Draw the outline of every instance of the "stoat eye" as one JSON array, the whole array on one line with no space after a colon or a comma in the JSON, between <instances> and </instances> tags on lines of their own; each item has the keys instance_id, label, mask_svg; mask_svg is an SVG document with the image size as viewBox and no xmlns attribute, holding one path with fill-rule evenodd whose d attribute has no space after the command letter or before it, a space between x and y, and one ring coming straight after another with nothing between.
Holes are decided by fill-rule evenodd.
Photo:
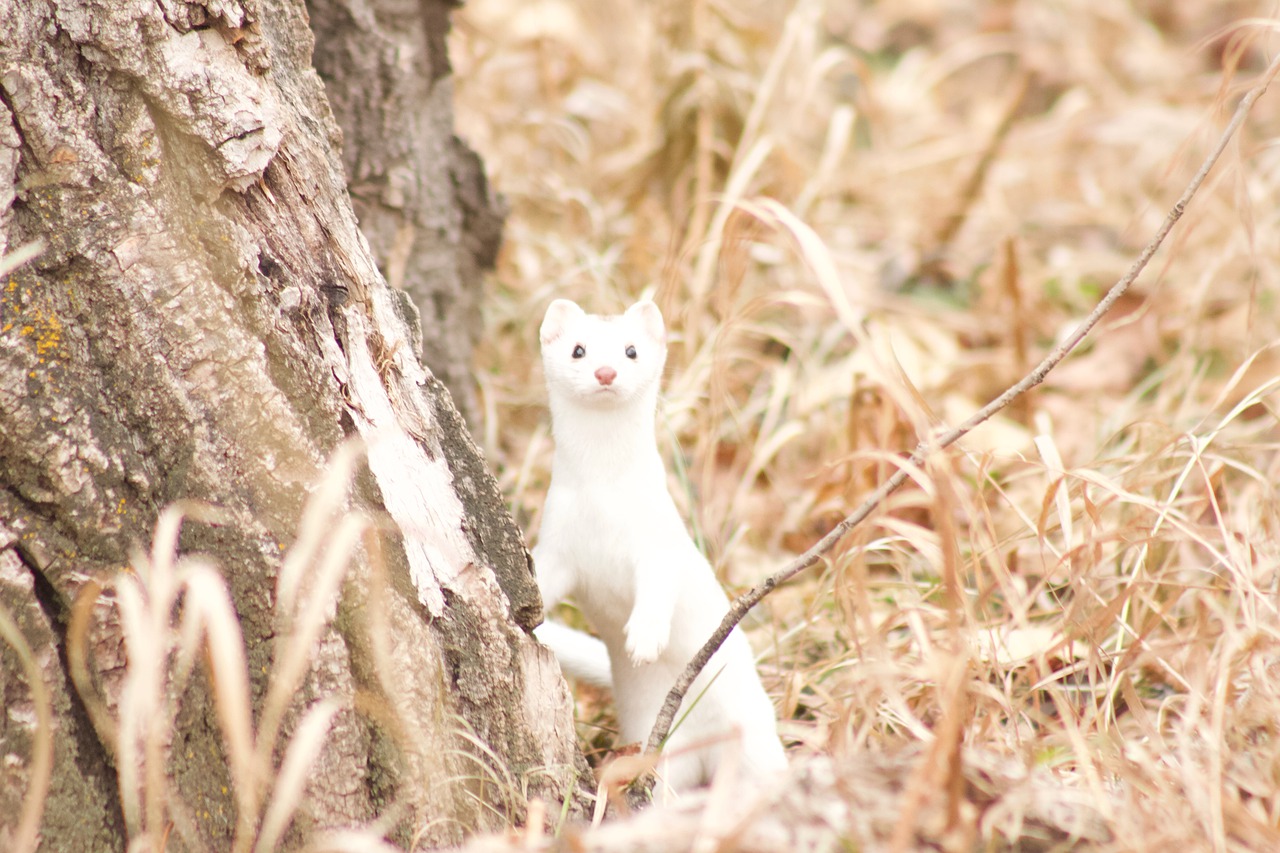
<instances>
[{"instance_id":1,"label":"stoat eye","mask_svg":"<svg viewBox=\"0 0 1280 853\"><path fill-rule=\"evenodd\" d=\"M628 345L625 350L625 353L628 358L633 360L637 358L637 353L635 347L632 345Z\"/></svg>"},{"instance_id":2,"label":"stoat eye","mask_svg":"<svg viewBox=\"0 0 1280 853\"><path fill-rule=\"evenodd\" d=\"M586 349L580 344L574 346L572 353L572 357L575 359L580 359L586 356Z\"/></svg>"}]
</instances>

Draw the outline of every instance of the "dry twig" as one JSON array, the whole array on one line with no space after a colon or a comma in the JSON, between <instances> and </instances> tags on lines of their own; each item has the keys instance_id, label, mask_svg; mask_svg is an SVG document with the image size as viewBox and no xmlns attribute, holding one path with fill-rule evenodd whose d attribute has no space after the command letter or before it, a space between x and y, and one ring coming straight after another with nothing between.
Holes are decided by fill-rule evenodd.
<instances>
[{"instance_id":1,"label":"dry twig","mask_svg":"<svg viewBox=\"0 0 1280 853\"><path fill-rule=\"evenodd\" d=\"M1245 119L1256 101L1266 90L1280 69L1280 57L1273 59L1259 81L1242 99L1218 141L1154 235L1122 278L1118 280L1080 325L1026 376L959 425L934 438L923 440L893 476L885 481L854 511L805 552L758 585L734 600L719 627L689 664L666 697L646 746L646 752L655 752L666 737L685 694L705 665L747 612L780 585L816 563L848 532L867 518L881 502L906 482L909 469L921 466L929 454L947 448L1043 380L1084 338L1133 283L1162 244Z\"/></svg>"}]
</instances>

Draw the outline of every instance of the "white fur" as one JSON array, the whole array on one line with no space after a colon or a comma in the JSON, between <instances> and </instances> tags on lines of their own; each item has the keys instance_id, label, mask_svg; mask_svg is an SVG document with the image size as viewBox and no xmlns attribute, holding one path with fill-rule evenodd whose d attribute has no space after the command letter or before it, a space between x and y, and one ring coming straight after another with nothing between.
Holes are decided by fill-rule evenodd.
<instances>
[{"instance_id":1,"label":"white fur","mask_svg":"<svg viewBox=\"0 0 1280 853\"><path fill-rule=\"evenodd\" d=\"M535 629L534 634L540 642L552 649L564 673L572 678L603 688L612 688L612 668L607 649L601 641L589 635L555 622L546 621Z\"/></svg>"},{"instance_id":2,"label":"white fur","mask_svg":"<svg viewBox=\"0 0 1280 853\"><path fill-rule=\"evenodd\" d=\"M657 395L666 355L665 328L655 303L642 300L619 316L589 316L571 301L557 300L549 307L540 332L556 448L538 545L533 552L539 585L547 608L571 596L602 639L609 655L622 743L645 742L668 690L727 613L728 601L707 561L692 541L667 490L665 468L656 446L654 423ZM678 792L709 780L730 750L740 750L741 767L754 774L786 768L773 707L758 678L749 645L741 631L735 630L693 684L676 719L697 702L668 739L660 772L668 788ZM598 376L617 373L607 386ZM580 359L572 356L578 345L586 351ZM627 357L627 346L635 347L636 358Z\"/></svg>"}]
</instances>

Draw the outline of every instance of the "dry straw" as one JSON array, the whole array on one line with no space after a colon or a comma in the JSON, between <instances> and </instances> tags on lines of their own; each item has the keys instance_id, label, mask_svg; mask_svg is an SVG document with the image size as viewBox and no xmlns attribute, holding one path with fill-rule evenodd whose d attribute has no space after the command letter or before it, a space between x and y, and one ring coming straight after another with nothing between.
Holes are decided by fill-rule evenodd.
<instances>
[{"instance_id":1,"label":"dry straw","mask_svg":"<svg viewBox=\"0 0 1280 853\"><path fill-rule=\"evenodd\" d=\"M169 777L169 752L179 710L197 660L204 660L226 752L236 811L233 851L277 850L303 800L307 782L341 705L333 699L321 699L303 711L292 729L278 767L275 758L285 718L313 659L320 636L332 619L341 583L369 521L343 508L359 449L348 443L334 455L300 522L298 537L285 556L277 581L276 606L278 623L272 667L255 728L244 640L228 588L219 569L205 558L177 555L178 536L185 518L193 516L210 523L227 523L222 512L200 504L182 503L165 509L158 520L150 554L135 553L131 569L110 580L128 659L114 712L97 692L89 665L88 642L103 587L88 583L74 604L68 639L71 672L98 731L113 750L130 850L163 850L170 831L194 837L194 821ZM378 849L377 832L352 830L323 842L324 849Z\"/></svg>"},{"instance_id":2,"label":"dry straw","mask_svg":"<svg viewBox=\"0 0 1280 853\"><path fill-rule=\"evenodd\" d=\"M900 469L871 494L858 509L843 520L803 554L734 601L721 624L696 655L666 697L645 749L654 752L664 740L685 694L715 652L750 609L785 582L817 563L847 533L867 518L890 495L909 480L909 466L923 466L931 454L946 449L1045 379L1049 372L1075 348L1134 283L1174 227L1258 99L1264 93L1280 69L1280 57L1275 58L1259 82L1245 95L1216 145L1157 231L1125 274L1072 333L1039 363L1029 374L957 426L942 432L935 438L924 438ZM833 266L819 243L805 239L806 257L822 257L822 261L812 261L826 293L842 295ZM849 310L841 295L837 303L837 315L845 315ZM1062 512L1064 528L1069 530L1070 512ZM1055 459L1057 470L1062 471L1062 461ZM768 205L777 212L776 202ZM799 232L798 222L791 225ZM1261 390L1270 390L1274 383Z\"/></svg>"},{"instance_id":3,"label":"dry straw","mask_svg":"<svg viewBox=\"0 0 1280 853\"><path fill-rule=\"evenodd\" d=\"M1271 10L1254 3L1041 3L781 4L671 3L472 0L460 13L453 49L459 121L513 206L481 351L487 451L534 538L550 457L533 322L553 297L568 296L609 312L648 292L660 301L673 333L661 427L674 492L729 586L746 589L804 554L892 477L908 478L813 566L776 590L744 620L798 763L820 751L846 767L901 768L855 779L862 845L1034 844L1048 814L1068 815L1081 843L1109 849L1151 848L1201 837L1220 850L1274 846L1280 821L1280 634L1274 601L1280 575L1277 385L1280 331L1280 112L1271 96L1259 101L1140 280L1118 294L1105 318L1045 380L950 448L913 464L901 451L968 419L1067 341L1164 222L1172 187L1188 186L1239 99L1270 65ZM983 768L1013 765L1034 778L1034 797L978 797ZM584 691L579 716L607 727L601 700Z\"/></svg>"},{"instance_id":4,"label":"dry straw","mask_svg":"<svg viewBox=\"0 0 1280 853\"><path fill-rule=\"evenodd\" d=\"M9 610L0 604L0 636L16 654L25 674L35 714L35 719L28 772L28 787L25 793L20 818L9 839L13 853L25 853L36 850L39 844L39 831L52 775L54 750L52 706L47 685L30 647Z\"/></svg>"}]
</instances>

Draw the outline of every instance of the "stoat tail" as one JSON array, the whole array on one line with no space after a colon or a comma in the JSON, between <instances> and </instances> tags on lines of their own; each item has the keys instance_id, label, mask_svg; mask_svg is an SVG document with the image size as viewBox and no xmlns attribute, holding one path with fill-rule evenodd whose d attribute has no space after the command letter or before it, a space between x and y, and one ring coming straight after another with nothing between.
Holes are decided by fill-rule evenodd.
<instances>
[{"instance_id":1,"label":"stoat tail","mask_svg":"<svg viewBox=\"0 0 1280 853\"><path fill-rule=\"evenodd\" d=\"M606 647L600 640L585 633L554 622L545 622L534 630L535 637L554 652L564 674L571 678L604 688L612 689L611 665Z\"/></svg>"}]
</instances>

